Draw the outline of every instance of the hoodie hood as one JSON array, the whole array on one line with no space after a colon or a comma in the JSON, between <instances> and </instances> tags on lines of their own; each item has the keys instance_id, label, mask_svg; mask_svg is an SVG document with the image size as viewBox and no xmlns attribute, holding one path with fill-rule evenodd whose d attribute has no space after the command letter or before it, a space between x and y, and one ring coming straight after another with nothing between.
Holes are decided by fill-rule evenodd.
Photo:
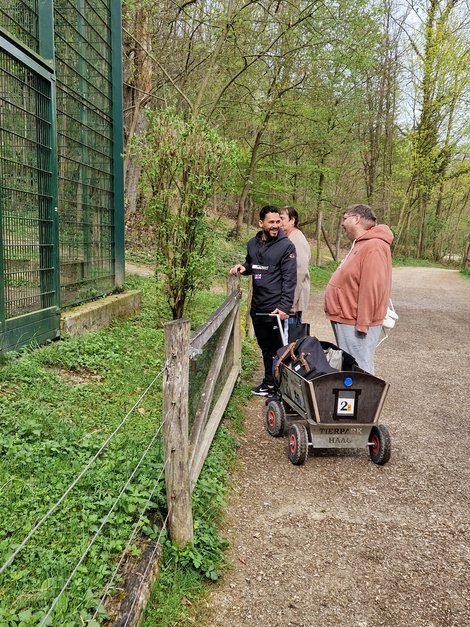
<instances>
[{"instance_id":1,"label":"hoodie hood","mask_svg":"<svg viewBox=\"0 0 470 627\"><path fill-rule=\"evenodd\" d=\"M366 232L362 235L355 240L357 242L365 240L374 239L380 239L384 241L389 245L393 242L394 236L391 230L387 225L383 224L379 224L366 231Z\"/></svg>"}]
</instances>

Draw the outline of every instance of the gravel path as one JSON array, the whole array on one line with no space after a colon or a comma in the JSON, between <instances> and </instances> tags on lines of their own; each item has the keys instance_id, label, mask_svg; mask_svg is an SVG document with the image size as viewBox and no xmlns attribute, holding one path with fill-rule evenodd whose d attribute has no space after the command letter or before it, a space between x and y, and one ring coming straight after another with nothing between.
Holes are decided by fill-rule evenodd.
<instances>
[{"instance_id":1,"label":"gravel path","mask_svg":"<svg viewBox=\"0 0 470 627\"><path fill-rule=\"evenodd\" d=\"M131 275L135 275L145 277L151 277L155 275L155 269L151 268L152 267L132 263L126 261L125 266L125 270L126 274Z\"/></svg>"},{"instance_id":2,"label":"gravel path","mask_svg":"<svg viewBox=\"0 0 470 627\"><path fill-rule=\"evenodd\" d=\"M394 273L393 302L401 318L389 339L378 349L377 374L392 385L380 420L389 427L392 437L392 459L385 467L372 464L366 451L309 457L303 467L293 467L286 455L286 438L271 438L263 428L263 399L254 398L247 408L246 439L239 452L240 462L228 508L226 534L231 543L230 559L232 566L223 583L214 587L209 600L209 627L379 627L445 627L470 625L469 445L470 357L470 283L454 271L429 268L395 268ZM321 311L322 295L313 294L309 316L313 333L324 340L333 340L332 332Z\"/></svg>"}]
</instances>

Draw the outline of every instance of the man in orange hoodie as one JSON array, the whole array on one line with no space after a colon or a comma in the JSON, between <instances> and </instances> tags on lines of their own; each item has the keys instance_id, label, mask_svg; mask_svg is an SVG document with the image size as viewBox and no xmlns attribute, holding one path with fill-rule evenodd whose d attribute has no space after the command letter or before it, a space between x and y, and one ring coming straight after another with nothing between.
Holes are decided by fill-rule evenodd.
<instances>
[{"instance_id":1,"label":"man in orange hoodie","mask_svg":"<svg viewBox=\"0 0 470 627\"><path fill-rule=\"evenodd\" d=\"M374 357L390 296L392 274L390 246L393 240L393 234L388 226L379 224L371 207L360 204L349 206L344 212L341 224L352 245L347 255L330 279L325 294L324 309L327 317L331 322L338 346L353 356L360 367L374 375Z\"/></svg>"}]
</instances>

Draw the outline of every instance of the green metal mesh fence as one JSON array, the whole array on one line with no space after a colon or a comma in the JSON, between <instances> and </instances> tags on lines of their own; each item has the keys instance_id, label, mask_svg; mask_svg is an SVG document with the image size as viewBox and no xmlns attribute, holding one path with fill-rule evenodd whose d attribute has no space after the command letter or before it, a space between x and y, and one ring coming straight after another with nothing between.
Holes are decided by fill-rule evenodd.
<instances>
[{"instance_id":1,"label":"green metal mesh fence","mask_svg":"<svg viewBox=\"0 0 470 627\"><path fill-rule=\"evenodd\" d=\"M123 283L123 192L119 161L122 148L120 131L122 127L120 57L120 4L112 0L4 0L0 5L0 273L0 349L28 342L28 337L55 338L58 334L58 306L82 303L111 292ZM31 314L26 321L23 314Z\"/></svg>"},{"instance_id":2,"label":"green metal mesh fence","mask_svg":"<svg viewBox=\"0 0 470 627\"><path fill-rule=\"evenodd\" d=\"M53 304L53 268L52 247L53 243L52 220L51 177L50 167L51 149L50 145L51 123L50 83L4 51L0 51L0 67L4 68L0 76L0 165L2 226L4 281L4 299L5 317L10 318L49 307Z\"/></svg>"},{"instance_id":3,"label":"green metal mesh fence","mask_svg":"<svg viewBox=\"0 0 470 627\"><path fill-rule=\"evenodd\" d=\"M54 3L57 88L57 116L59 183L59 214L61 274L61 303L68 304L85 301L110 291L114 288L113 141L111 62L111 35L109 1L75 2L63 0Z\"/></svg>"},{"instance_id":4,"label":"green metal mesh fence","mask_svg":"<svg viewBox=\"0 0 470 627\"><path fill-rule=\"evenodd\" d=\"M38 0L5 0L1 2L0 15L0 25L3 27L20 41L38 53L39 49L38 3Z\"/></svg>"}]
</instances>

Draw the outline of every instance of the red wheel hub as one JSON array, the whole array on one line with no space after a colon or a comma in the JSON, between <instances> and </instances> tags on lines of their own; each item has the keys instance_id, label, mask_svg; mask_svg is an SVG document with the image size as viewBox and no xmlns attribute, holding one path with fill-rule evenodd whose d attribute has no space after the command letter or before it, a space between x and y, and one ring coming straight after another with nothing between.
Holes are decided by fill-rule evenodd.
<instances>
[{"instance_id":1,"label":"red wheel hub","mask_svg":"<svg viewBox=\"0 0 470 627\"><path fill-rule=\"evenodd\" d=\"M275 414L273 410L269 410L268 413L268 423L271 428L274 428L275 424Z\"/></svg>"},{"instance_id":2,"label":"red wheel hub","mask_svg":"<svg viewBox=\"0 0 470 627\"><path fill-rule=\"evenodd\" d=\"M374 434L371 438L371 447L372 451L374 454L378 454L380 447L380 441L377 435Z\"/></svg>"},{"instance_id":3,"label":"red wheel hub","mask_svg":"<svg viewBox=\"0 0 470 627\"><path fill-rule=\"evenodd\" d=\"M291 453L293 454L296 452L297 446L297 440L295 435L291 435L290 438L289 444Z\"/></svg>"}]
</instances>

